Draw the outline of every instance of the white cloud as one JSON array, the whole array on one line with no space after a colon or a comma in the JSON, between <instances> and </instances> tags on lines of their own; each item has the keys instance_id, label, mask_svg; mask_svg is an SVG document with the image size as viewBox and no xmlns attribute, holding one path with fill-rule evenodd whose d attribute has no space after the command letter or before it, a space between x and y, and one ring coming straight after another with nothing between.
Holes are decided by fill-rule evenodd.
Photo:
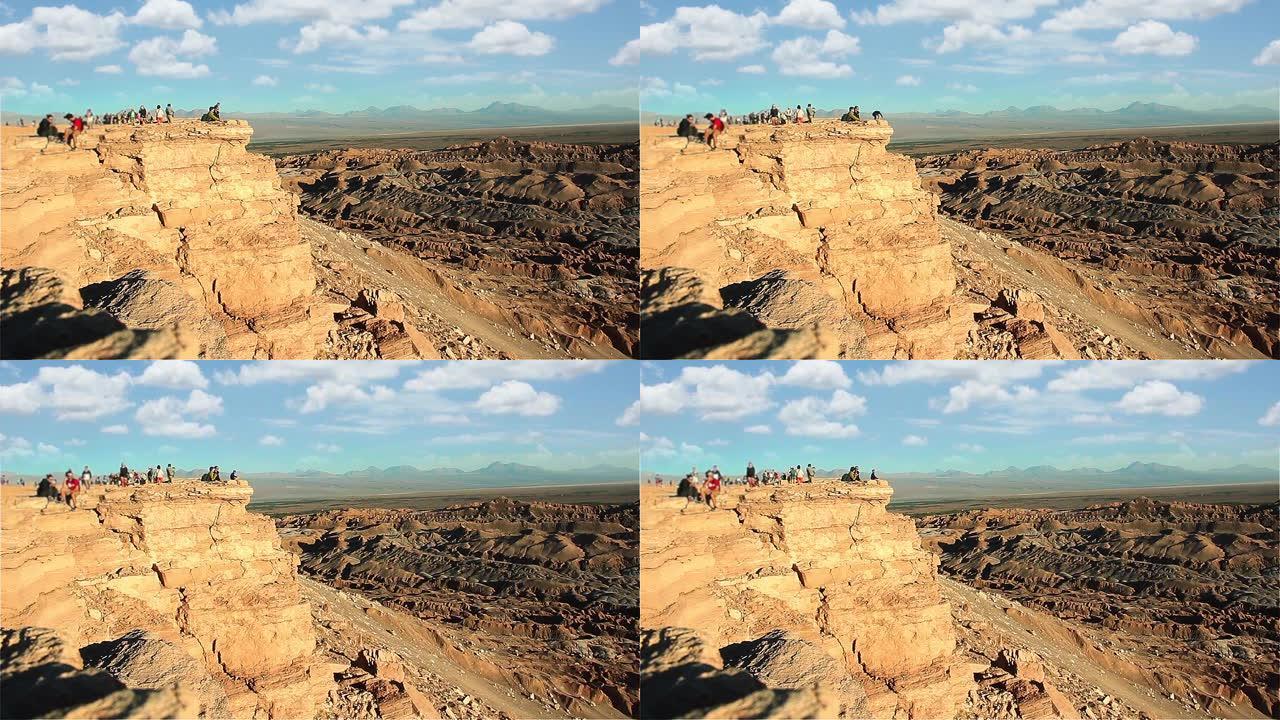
<instances>
[{"instance_id":1,"label":"white cloud","mask_svg":"<svg viewBox=\"0 0 1280 720\"><path fill-rule=\"evenodd\" d=\"M349 25L328 20L319 20L300 27L296 41L282 40L280 44L281 48L300 54L338 47L363 47L384 41L390 34L387 30L377 25L365 25L359 28Z\"/></svg>"},{"instance_id":2,"label":"white cloud","mask_svg":"<svg viewBox=\"0 0 1280 720\"><path fill-rule=\"evenodd\" d=\"M266 75L259 75L252 80L252 84L255 86L266 87L275 87L278 85L278 81L273 77Z\"/></svg>"},{"instance_id":3,"label":"white cloud","mask_svg":"<svg viewBox=\"0 0 1280 720\"><path fill-rule=\"evenodd\" d=\"M1055 364L1051 361L1026 362L1022 361L987 361L965 360L943 361L917 361L896 362L885 366L881 371L858 371L858 379L865 384L894 386L905 383L933 383L959 381L972 379L991 384L1002 384L1039 377L1044 369Z\"/></svg>"},{"instance_id":4,"label":"white cloud","mask_svg":"<svg viewBox=\"0 0 1280 720\"><path fill-rule=\"evenodd\" d=\"M966 21L960 21L944 28L941 41L935 49L938 54L957 51L971 45L988 46L1027 41L1032 33L1024 27L1012 24L1003 30L995 24Z\"/></svg>"},{"instance_id":5,"label":"white cloud","mask_svg":"<svg viewBox=\"0 0 1280 720\"><path fill-rule=\"evenodd\" d=\"M506 0L443 0L427 8L416 11L398 25L401 30L413 32L429 32L435 30L477 28L498 20L561 20L585 13L593 12L603 6L607 0L524 0L520 2L510 2Z\"/></svg>"},{"instance_id":6,"label":"white cloud","mask_svg":"<svg viewBox=\"0 0 1280 720\"><path fill-rule=\"evenodd\" d=\"M644 433L640 434L641 453L647 456L656 457L673 457L676 453L674 443L668 438L660 436L651 437Z\"/></svg>"},{"instance_id":7,"label":"white cloud","mask_svg":"<svg viewBox=\"0 0 1280 720\"><path fill-rule=\"evenodd\" d=\"M715 5L701 7L679 7L670 19L663 22L641 26L638 37L625 44L610 60L611 65L635 64L644 54L669 55L681 49L690 50L695 60L729 60L754 52L767 45L763 33L769 23L769 17L761 11L748 16L739 14Z\"/></svg>"},{"instance_id":8,"label":"white cloud","mask_svg":"<svg viewBox=\"0 0 1280 720\"><path fill-rule=\"evenodd\" d=\"M1148 54L1164 56L1181 56L1191 54L1196 48L1199 40L1187 33L1174 31L1166 24L1155 21L1147 20L1131 26L1118 34L1111 46L1118 52L1124 54Z\"/></svg>"},{"instance_id":9,"label":"white cloud","mask_svg":"<svg viewBox=\"0 0 1280 720\"><path fill-rule=\"evenodd\" d=\"M210 74L208 66L204 64L195 64L184 58L195 58L217 53L216 40L212 37L193 30L186 30L179 39L163 36L154 37L137 43L129 52L128 59L134 64L139 75L183 79L192 79L206 76Z\"/></svg>"},{"instance_id":10,"label":"white cloud","mask_svg":"<svg viewBox=\"0 0 1280 720\"><path fill-rule=\"evenodd\" d=\"M819 390L846 389L852 386L852 382L841 364L835 361L825 360L796 361L778 381L780 385L796 386Z\"/></svg>"},{"instance_id":11,"label":"white cloud","mask_svg":"<svg viewBox=\"0 0 1280 720\"><path fill-rule=\"evenodd\" d=\"M745 427L744 432L752 434L772 434L772 428L768 425L759 424Z\"/></svg>"},{"instance_id":12,"label":"white cloud","mask_svg":"<svg viewBox=\"0 0 1280 720\"><path fill-rule=\"evenodd\" d=\"M367 404L390 400L394 396L394 392L385 386L377 385L367 390L358 385L337 380L323 380L306 388L304 401L298 406L298 412L305 414L320 412L332 405L349 404Z\"/></svg>"},{"instance_id":13,"label":"white cloud","mask_svg":"<svg viewBox=\"0 0 1280 720\"><path fill-rule=\"evenodd\" d=\"M216 426L199 421L223 413L222 401L219 397L195 388L185 401L173 396L167 396L146 402L135 412L135 419L144 434L152 436L179 437L192 439L210 437L216 434Z\"/></svg>"},{"instance_id":14,"label":"white cloud","mask_svg":"<svg viewBox=\"0 0 1280 720\"><path fill-rule=\"evenodd\" d=\"M259 445L275 447L281 446L284 444L284 440L277 436L268 434L261 437L259 441Z\"/></svg>"},{"instance_id":15,"label":"white cloud","mask_svg":"<svg viewBox=\"0 0 1280 720\"><path fill-rule=\"evenodd\" d=\"M978 87L972 84L966 83L953 82L948 84L947 87L952 90L965 93L975 93L979 91Z\"/></svg>"},{"instance_id":16,"label":"white cloud","mask_svg":"<svg viewBox=\"0 0 1280 720\"><path fill-rule=\"evenodd\" d=\"M1024 385L1015 386L1010 390L998 385L989 384L978 380L968 380L950 388L947 399L942 408L943 413L949 414L964 411L976 405L987 404L1023 403L1037 398L1040 394L1034 388Z\"/></svg>"},{"instance_id":17,"label":"white cloud","mask_svg":"<svg viewBox=\"0 0 1280 720\"><path fill-rule=\"evenodd\" d=\"M1072 363L1066 370L1047 384L1049 391L1064 392L1097 389L1115 389L1129 387L1146 380L1190 381L1195 380L1213 380L1246 371L1253 364L1248 361L1220 361L1153 360L1137 363L1126 361L1099 361L1086 364Z\"/></svg>"},{"instance_id":18,"label":"white cloud","mask_svg":"<svg viewBox=\"0 0 1280 720\"><path fill-rule=\"evenodd\" d=\"M827 0L791 0L772 21L777 24L815 30L844 28L846 22L835 5Z\"/></svg>"},{"instance_id":19,"label":"white cloud","mask_svg":"<svg viewBox=\"0 0 1280 720\"><path fill-rule=\"evenodd\" d=\"M414 0L362 0L358 2L350 2L343 0L252 0L246 3L236 5L231 12L218 11L210 14L210 18L216 23L242 25L263 22L274 22L278 23L327 21L342 24L353 25L390 16L396 8L412 4Z\"/></svg>"},{"instance_id":20,"label":"white cloud","mask_svg":"<svg viewBox=\"0 0 1280 720\"><path fill-rule=\"evenodd\" d=\"M687 366L682 368L680 376L671 382L641 386L639 397L616 422L620 425L630 425L638 422L642 415L670 415L687 409L698 414L702 420L733 420L766 410L773 405L768 398L769 388L777 379L768 372L752 375L731 369L724 365L709 366Z\"/></svg>"},{"instance_id":21,"label":"white cloud","mask_svg":"<svg viewBox=\"0 0 1280 720\"><path fill-rule=\"evenodd\" d=\"M1271 42L1252 60L1252 64L1257 66L1270 65L1276 65L1280 64L1280 38Z\"/></svg>"},{"instance_id":22,"label":"white cloud","mask_svg":"<svg viewBox=\"0 0 1280 720\"><path fill-rule=\"evenodd\" d=\"M524 416L548 416L554 414L559 408L561 403L560 398L553 394L536 390L533 386L521 381L508 380L485 391L475 402L475 407L482 412L490 414L512 414Z\"/></svg>"},{"instance_id":23,"label":"white cloud","mask_svg":"<svg viewBox=\"0 0 1280 720\"><path fill-rule=\"evenodd\" d=\"M1109 414L1101 413L1078 413L1071 416L1069 421L1071 424L1092 425L1113 424L1114 420Z\"/></svg>"},{"instance_id":24,"label":"white cloud","mask_svg":"<svg viewBox=\"0 0 1280 720\"><path fill-rule=\"evenodd\" d=\"M749 74L755 74L757 75L766 73L766 69L763 65L757 64L752 64L739 67L737 71L740 73Z\"/></svg>"},{"instance_id":25,"label":"white cloud","mask_svg":"<svg viewBox=\"0 0 1280 720\"><path fill-rule=\"evenodd\" d=\"M922 81L918 76L908 75L901 75L895 81L897 85L914 87L920 85Z\"/></svg>"},{"instance_id":26,"label":"white cloud","mask_svg":"<svg viewBox=\"0 0 1280 720\"><path fill-rule=\"evenodd\" d=\"M1147 0L1087 0L1081 4L1059 11L1042 23L1042 29L1053 32L1070 32L1087 29L1098 29L1122 27L1136 20L1151 19L1179 20L1204 19L1224 13L1234 12L1245 6L1251 0L1161 0L1154 2Z\"/></svg>"},{"instance_id":27,"label":"white cloud","mask_svg":"<svg viewBox=\"0 0 1280 720\"><path fill-rule=\"evenodd\" d=\"M1181 391L1171 383L1160 380L1153 380L1142 383L1128 392L1115 404L1116 408L1124 412L1138 414L1158 414L1168 416L1188 416L1197 414L1203 408L1203 398L1193 393Z\"/></svg>"},{"instance_id":28,"label":"white cloud","mask_svg":"<svg viewBox=\"0 0 1280 720\"><path fill-rule=\"evenodd\" d=\"M333 443L320 442L313 445L314 449L320 452L335 454L341 452L342 447Z\"/></svg>"},{"instance_id":29,"label":"white cloud","mask_svg":"<svg viewBox=\"0 0 1280 720\"><path fill-rule=\"evenodd\" d=\"M953 447L960 452L971 453L978 453L985 452L986 448L982 444L960 442L962 443L956 443Z\"/></svg>"},{"instance_id":30,"label":"white cloud","mask_svg":"<svg viewBox=\"0 0 1280 720\"><path fill-rule=\"evenodd\" d=\"M589 374L601 372L606 366L607 362L578 360L558 361L497 361L441 363L421 372L405 383L404 388L411 391L438 391L485 388L505 380L546 381L566 381ZM382 364L388 361L374 361L374 364Z\"/></svg>"},{"instance_id":31,"label":"white cloud","mask_svg":"<svg viewBox=\"0 0 1280 720\"><path fill-rule=\"evenodd\" d=\"M127 426L123 424L114 424L101 427L100 432L107 434L123 435L128 433L129 431Z\"/></svg>"},{"instance_id":32,"label":"white cloud","mask_svg":"<svg viewBox=\"0 0 1280 720\"><path fill-rule=\"evenodd\" d=\"M36 450L38 454L45 455L54 455L59 453L59 449L55 446L51 444L41 442L37 444Z\"/></svg>"},{"instance_id":33,"label":"white cloud","mask_svg":"<svg viewBox=\"0 0 1280 720\"><path fill-rule=\"evenodd\" d=\"M1257 421L1259 425L1271 427L1280 425L1280 400L1270 407L1266 413Z\"/></svg>"},{"instance_id":34,"label":"white cloud","mask_svg":"<svg viewBox=\"0 0 1280 720\"><path fill-rule=\"evenodd\" d=\"M28 382L0 387L0 412L31 414L39 410L52 410L57 420L93 420L128 408L127 392L132 380L127 373L121 372L114 375L108 375L87 369L82 365L40 367L35 378Z\"/></svg>"},{"instance_id":35,"label":"white cloud","mask_svg":"<svg viewBox=\"0 0 1280 720\"><path fill-rule=\"evenodd\" d=\"M128 20L118 11L105 15L98 15L73 5L65 5L60 7L42 6L34 7L29 17L19 22L0 25L0 54L25 54L36 49L46 50L52 60L84 60L113 52L124 45L118 34Z\"/></svg>"},{"instance_id":36,"label":"white cloud","mask_svg":"<svg viewBox=\"0 0 1280 720\"><path fill-rule=\"evenodd\" d=\"M104 74L119 74L123 72L122 66L115 64L109 64L107 65L102 65L94 67L94 72Z\"/></svg>"},{"instance_id":37,"label":"white cloud","mask_svg":"<svg viewBox=\"0 0 1280 720\"><path fill-rule=\"evenodd\" d=\"M640 83L640 95L650 97L691 96L697 95L697 88L687 84L678 82L669 85L663 78L651 77L642 77Z\"/></svg>"},{"instance_id":38,"label":"white cloud","mask_svg":"<svg viewBox=\"0 0 1280 720\"><path fill-rule=\"evenodd\" d=\"M502 20L486 27L474 35L468 44L471 49L481 54L502 54L522 56L538 56L548 54L556 44L554 38L544 33L531 31L523 24L508 20Z\"/></svg>"},{"instance_id":39,"label":"white cloud","mask_svg":"<svg viewBox=\"0 0 1280 720\"><path fill-rule=\"evenodd\" d=\"M328 83L306 83L304 87L310 91L328 94L337 92L337 87Z\"/></svg>"},{"instance_id":40,"label":"white cloud","mask_svg":"<svg viewBox=\"0 0 1280 720\"><path fill-rule=\"evenodd\" d=\"M35 451L31 443L23 437L10 437L0 433L0 459L6 460L16 457L24 457L33 455Z\"/></svg>"},{"instance_id":41,"label":"white cloud","mask_svg":"<svg viewBox=\"0 0 1280 720\"><path fill-rule=\"evenodd\" d=\"M1071 53L1061 58L1061 62L1071 64L1104 64L1107 62L1105 56L1100 53Z\"/></svg>"},{"instance_id":42,"label":"white cloud","mask_svg":"<svg viewBox=\"0 0 1280 720\"><path fill-rule=\"evenodd\" d=\"M861 432L855 424L840 421L866 413L866 399L837 388L828 401L813 395L786 403L778 414L778 418L783 424L787 435L833 439L857 437Z\"/></svg>"},{"instance_id":43,"label":"white cloud","mask_svg":"<svg viewBox=\"0 0 1280 720\"><path fill-rule=\"evenodd\" d=\"M910 434L902 437L902 443L904 446L915 447L921 447L928 444L927 438L918 435Z\"/></svg>"},{"instance_id":44,"label":"white cloud","mask_svg":"<svg viewBox=\"0 0 1280 720\"><path fill-rule=\"evenodd\" d=\"M182 0L147 0L130 21L136 24L165 29L193 29L201 27L202 21L196 13L191 4Z\"/></svg>"},{"instance_id":45,"label":"white cloud","mask_svg":"<svg viewBox=\"0 0 1280 720\"><path fill-rule=\"evenodd\" d=\"M1034 15L1040 8L1057 4L1060 0L894 0L880 5L873 11L861 11L854 14L855 21L865 24L891 24L903 22L953 22L960 21L983 22L998 22L1028 18Z\"/></svg>"},{"instance_id":46,"label":"white cloud","mask_svg":"<svg viewBox=\"0 0 1280 720\"><path fill-rule=\"evenodd\" d=\"M184 389L207 388L209 383L198 364L192 361L180 360L153 361L135 380L136 384L173 389Z\"/></svg>"},{"instance_id":47,"label":"white cloud","mask_svg":"<svg viewBox=\"0 0 1280 720\"><path fill-rule=\"evenodd\" d=\"M859 39L836 30L830 30L821 41L814 37L804 36L784 41L775 48L771 57L778 66L781 73L788 76L816 77L827 79L853 76L852 66L832 61L860 52Z\"/></svg>"}]
</instances>

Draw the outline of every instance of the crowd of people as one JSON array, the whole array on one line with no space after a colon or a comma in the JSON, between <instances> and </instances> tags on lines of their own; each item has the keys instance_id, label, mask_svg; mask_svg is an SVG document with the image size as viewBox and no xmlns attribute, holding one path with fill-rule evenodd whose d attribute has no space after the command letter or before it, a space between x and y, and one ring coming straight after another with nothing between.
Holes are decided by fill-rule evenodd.
<instances>
[{"instance_id":1,"label":"crowd of people","mask_svg":"<svg viewBox=\"0 0 1280 720\"><path fill-rule=\"evenodd\" d=\"M148 467L143 471L130 468L123 462L117 472L105 475L95 475L87 465L78 475L71 468L67 469L61 481L58 481L52 473L46 475L37 485L36 497L45 497L49 502L65 503L73 509L77 509L77 496L87 488L96 485L108 485L121 487L174 482L177 469L172 465ZM203 482L224 482L218 466L212 466L199 478ZM229 480L234 481L239 479L238 471L232 470Z\"/></svg>"},{"instance_id":2,"label":"crowd of people","mask_svg":"<svg viewBox=\"0 0 1280 720\"><path fill-rule=\"evenodd\" d=\"M680 480L676 488L676 496L686 498L686 508L693 503L705 504L712 509L717 509L717 498L724 485L743 485L751 487L815 482L817 470L812 463L805 466L798 465L781 470L771 469L758 470L749 459L743 475L730 477L723 474L715 464L700 477L696 466ZM872 469L868 478L864 479L858 466L852 466L838 479L842 482L861 484L880 479L876 469ZM660 486L666 484L661 475L655 475L653 483Z\"/></svg>"},{"instance_id":3,"label":"crowd of people","mask_svg":"<svg viewBox=\"0 0 1280 720\"><path fill-rule=\"evenodd\" d=\"M60 142L75 150L77 137L96 125L139 125L151 123L172 123L177 115L171 103L162 108L159 104L149 111L145 104L136 108L132 108L96 116L90 107L81 115L66 113L62 118L68 122L66 128L59 128L53 114L47 114L38 124L36 133L38 137L46 137L46 150L50 142L56 141ZM199 119L205 122L215 122L220 120L220 103L215 103Z\"/></svg>"},{"instance_id":4,"label":"crowd of people","mask_svg":"<svg viewBox=\"0 0 1280 720\"><path fill-rule=\"evenodd\" d=\"M767 110L751 112L744 115L732 116L723 107L718 114L706 113L702 118L708 122L706 128L700 128L696 116L691 113L683 117L676 126L676 136L686 138L686 147L691 142L698 141L715 150L718 138L730 124L750 125L763 124L779 125L813 123L817 117L818 112L812 104L781 109L775 104ZM864 123L859 106L854 105L838 119L843 122ZM878 121L883 119L883 114L877 110L872 112L872 119ZM667 127L667 121L660 117L654 123L660 127Z\"/></svg>"}]
</instances>

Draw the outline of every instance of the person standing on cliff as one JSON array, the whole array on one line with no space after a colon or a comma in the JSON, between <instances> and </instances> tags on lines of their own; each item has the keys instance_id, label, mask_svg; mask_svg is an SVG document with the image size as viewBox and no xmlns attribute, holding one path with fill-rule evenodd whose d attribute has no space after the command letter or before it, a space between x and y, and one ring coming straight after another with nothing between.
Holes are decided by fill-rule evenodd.
<instances>
[{"instance_id":1,"label":"person standing on cliff","mask_svg":"<svg viewBox=\"0 0 1280 720\"><path fill-rule=\"evenodd\" d=\"M82 484L87 487L93 484L93 475L88 465L85 465L81 475Z\"/></svg>"},{"instance_id":2,"label":"person standing on cliff","mask_svg":"<svg viewBox=\"0 0 1280 720\"><path fill-rule=\"evenodd\" d=\"M810 102L805 109L805 113L807 117L808 122L813 123L816 113L815 109Z\"/></svg>"},{"instance_id":3,"label":"person standing on cliff","mask_svg":"<svg viewBox=\"0 0 1280 720\"><path fill-rule=\"evenodd\" d=\"M172 123L175 115L174 110L170 102L169 104L166 104L164 112L165 118L165 122Z\"/></svg>"},{"instance_id":4,"label":"person standing on cliff","mask_svg":"<svg viewBox=\"0 0 1280 720\"><path fill-rule=\"evenodd\" d=\"M755 466L753 465L752 461L748 460L745 476L749 486L754 487L757 485L756 472Z\"/></svg>"},{"instance_id":5,"label":"person standing on cliff","mask_svg":"<svg viewBox=\"0 0 1280 720\"><path fill-rule=\"evenodd\" d=\"M815 473L815 466L811 463L807 465L805 470L807 479L807 482L813 483L814 479Z\"/></svg>"},{"instance_id":6,"label":"person standing on cliff","mask_svg":"<svg viewBox=\"0 0 1280 720\"><path fill-rule=\"evenodd\" d=\"M172 483L174 479L175 471L174 467L171 462L166 468L165 473L167 480L167 482Z\"/></svg>"}]
</instances>

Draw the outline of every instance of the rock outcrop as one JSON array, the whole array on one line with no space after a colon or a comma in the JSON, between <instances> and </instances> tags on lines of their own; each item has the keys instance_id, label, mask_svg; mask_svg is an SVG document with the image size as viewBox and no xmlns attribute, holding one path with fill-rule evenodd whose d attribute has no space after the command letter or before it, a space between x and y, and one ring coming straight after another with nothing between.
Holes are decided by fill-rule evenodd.
<instances>
[{"instance_id":1,"label":"rock outcrop","mask_svg":"<svg viewBox=\"0 0 1280 720\"><path fill-rule=\"evenodd\" d=\"M720 511L692 505L659 487L642 488L641 537L641 626L646 629L699 628L710 648L717 648L726 665L760 673L758 679L774 688L795 687L804 680L781 666L802 661L849 717L945 718L953 716L973 682L958 654L949 605L943 599L936 575L937 557L924 549L910 519L885 510L893 491L885 484L855 485L821 481L813 484L748 489L731 487L722 492ZM818 648L829 658L834 670L812 653ZM843 680L854 682L840 691Z\"/></svg>"},{"instance_id":2,"label":"rock outcrop","mask_svg":"<svg viewBox=\"0 0 1280 720\"><path fill-rule=\"evenodd\" d=\"M73 289L116 281L139 270L155 281L167 283L190 300L167 306L185 313L177 317L153 309L153 317L187 325L198 340L198 355L209 357L313 357L331 321L318 298L310 247L299 234L296 197L284 188L270 159L246 150L252 130L243 120L208 123L185 121L170 124L98 126L83 134L76 150L23 133L4 132L0 207L5 219L5 238L0 258L5 268L51 268Z\"/></svg>"},{"instance_id":3,"label":"rock outcrop","mask_svg":"<svg viewBox=\"0 0 1280 720\"><path fill-rule=\"evenodd\" d=\"M31 488L4 487L0 560L6 588L0 600L0 623L9 628L54 628L91 664L117 674L133 687L150 687L166 679L183 681L186 691L199 697L200 711L208 717L310 718L332 684L317 664L310 606L303 600L296 573L297 557L284 550L269 518L245 511L253 490L245 483L215 484L184 482L126 487L93 486L83 493L78 511L32 496ZM158 675L156 662L168 669Z\"/></svg>"},{"instance_id":4,"label":"rock outcrop","mask_svg":"<svg viewBox=\"0 0 1280 720\"><path fill-rule=\"evenodd\" d=\"M832 357L952 358L973 321L956 296L956 276L949 247L938 230L935 195L923 188L911 159L886 150L893 131L884 121L859 124L821 122L808 125L732 125L718 151L694 143L686 153L684 140L665 133L643 132L641 191L641 265L646 268L680 267L695 270L710 287L719 288L731 304L745 296L729 287L770 276L770 282L807 286L802 295L826 295L824 302L810 302L805 321L833 325L858 324L857 331L840 333ZM792 326L746 301L739 305L766 323Z\"/></svg>"}]
</instances>

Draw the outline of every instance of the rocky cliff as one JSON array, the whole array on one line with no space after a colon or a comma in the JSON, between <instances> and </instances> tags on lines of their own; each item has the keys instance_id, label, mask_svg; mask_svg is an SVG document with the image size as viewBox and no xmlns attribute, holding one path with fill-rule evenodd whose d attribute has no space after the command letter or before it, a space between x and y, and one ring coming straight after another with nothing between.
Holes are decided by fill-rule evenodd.
<instances>
[{"instance_id":1,"label":"rocky cliff","mask_svg":"<svg viewBox=\"0 0 1280 720\"><path fill-rule=\"evenodd\" d=\"M303 598L296 574L297 557L284 550L269 518L245 511L252 491L248 484L208 484L186 481L172 484L91 488L82 495L81 509L73 511L34 496L31 488L5 487L0 525L0 562L6 589L0 600L0 623L7 628L50 628L88 663L108 670L132 688L161 688L180 681L186 692L197 693L203 717L303 718L313 716L333 683L319 664L310 606Z\"/></svg>"},{"instance_id":2,"label":"rocky cliff","mask_svg":"<svg viewBox=\"0 0 1280 720\"><path fill-rule=\"evenodd\" d=\"M0 205L5 221L5 240L0 259L6 269L38 267L55 269L67 286L79 289L86 305L109 303L128 326L186 335L179 354L218 357L311 357L324 338L326 318L318 298L310 248L300 235L295 196L284 189L270 159L245 150L253 130L243 120L214 123L178 122L173 124L100 126L84 134L76 151L26 134L4 132ZM174 317L185 319L179 329Z\"/></svg>"},{"instance_id":3,"label":"rocky cliff","mask_svg":"<svg viewBox=\"0 0 1280 720\"><path fill-rule=\"evenodd\" d=\"M646 338L646 357L726 357L952 358L965 354L969 334L1006 334L1014 356L1063 357L1076 352L1041 318L1022 318L989 300L976 305L958 289L952 237L939 226L936 195L923 186L912 159L887 150L893 129L886 122L848 123L824 121L806 125L730 126L717 150L686 142L662 128L642 128L641 185L641 266L666 273L645 276L642 290L646 328L653 328L655 346ZM692 276L673 284L671 272Z\"/></svg>"},{"instance_id":4,"label":"rocky cliff","mask_svg":"<svg viewBox=\"0 0 1280 720\"><path fill-rule=\"evenodd\" d=\"M937 557L923 548L911 520L886 510L892 491L886 484L859 486L823 482L809 485L725 489L719 511L691 505L662 488L643 488L641 516L641 627L648 631L670 628L697 628L705 645L718 650L726 668L743 669L772 689L809 689L817 681L844 717L952 718L973 683L957 651L950 606L943 598L936 574ZM659 665L649 662L650 650L646 648L646 677Z\"/></svg>"}]
</instances>

